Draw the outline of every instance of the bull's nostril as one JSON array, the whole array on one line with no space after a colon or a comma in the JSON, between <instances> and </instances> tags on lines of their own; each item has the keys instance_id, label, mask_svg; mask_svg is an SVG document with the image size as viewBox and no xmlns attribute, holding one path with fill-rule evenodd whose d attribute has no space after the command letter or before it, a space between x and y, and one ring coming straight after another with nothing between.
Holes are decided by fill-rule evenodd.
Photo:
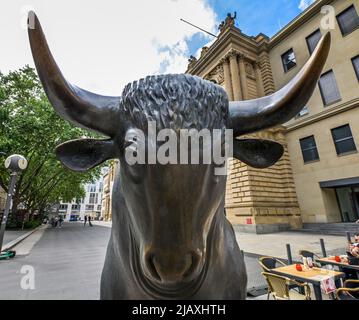
<instances>
[{"instance_id":1,"label":"bull's nostril","mask_svg":"<svg viewBox=\"0 0 359 320\"><path fill-rule=\"evenodd\" d=\"M148 271L153 278L159 281L161 281L161 278L159 274L158 273L153 260L154 260L154 256L151 254L147 254L145 260L146 266Z\"/></svg>"},{"instance_id":2,"label":"bull's nostril","mask_svg":"<svg viewBox=\"0 0 359 320\"><path fill-rule=\"evenodd\" d=\"M187 268L183 275L183 278L187 278L194 274L198 266L200 261L200 256L195 252L193 252L189 254L189 256L190 262L188 263Z\"/></svg>"}]
</instances>

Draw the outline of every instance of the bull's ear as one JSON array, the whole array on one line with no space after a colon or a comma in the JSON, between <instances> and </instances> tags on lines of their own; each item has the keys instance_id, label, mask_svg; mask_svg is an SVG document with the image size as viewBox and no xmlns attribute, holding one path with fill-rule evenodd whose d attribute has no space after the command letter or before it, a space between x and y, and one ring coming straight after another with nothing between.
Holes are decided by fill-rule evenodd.
<instances>
[{"instance_id":1,"label":"bull's ear","mask_svg":"<svg viewBox=\"0 0 359 320\"><path fill-rule=\"evenodd\" d=\"M233 156L237 159L243 162L252 167L257 168L267 168L275 164L282 156L284 152L284 149L282 145L276 142L267 140L247 139L242 139L240 140L234 140L233 147Z\"/></svg>"},{"instance_id":2,"label":"bull's ear","mask_svg":"<svg viewBox=\"0 0 359 320\"><path fill-rule=\"evenodd\" d=\"M97 166L107 160L114 158L116 155L116 149L114 144L112 140L79 139L81 140L76 140L70 141L60 145L56 149L56 154L57 156L63 164L65 166L71 170L79 172L84 172L89 170Z\"/></svg>"}]
</instances>

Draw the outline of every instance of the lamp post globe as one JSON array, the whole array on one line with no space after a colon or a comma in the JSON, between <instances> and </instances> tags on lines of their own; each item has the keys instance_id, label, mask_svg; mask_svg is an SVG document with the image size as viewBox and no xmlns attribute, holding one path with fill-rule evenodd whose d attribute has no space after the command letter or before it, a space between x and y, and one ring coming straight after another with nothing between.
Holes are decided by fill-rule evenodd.
<instances>
[{"instance_id":1,"label":"lamp post globe","mask_svg":"<svg viewBox=\"0 0 359 320\"><path fill-rule=\"evenodd\" d=\"M5 167L8 169L12 172L20 172L26 169L28 164L26 158L20 155L15 154L10 156L5 160Z\"/></svg>"}]
</instances>

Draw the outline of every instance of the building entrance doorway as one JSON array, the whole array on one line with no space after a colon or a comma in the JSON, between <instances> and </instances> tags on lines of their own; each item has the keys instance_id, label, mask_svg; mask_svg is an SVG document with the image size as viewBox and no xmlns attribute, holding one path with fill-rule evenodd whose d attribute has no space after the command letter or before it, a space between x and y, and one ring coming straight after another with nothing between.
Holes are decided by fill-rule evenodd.
<instances>
[{"instance_id":1,"label":"building entrance doorway","mask_svg":"<svg viewBox=\"0 0 359 320\"><path fill-rule=\"evenodd\" d=\"M347 223L351 222L355 222L359 220L359 184L358 186L348 187L335 188L338 202L341 212L342 221Z\"/></svg>"}]
</instances>

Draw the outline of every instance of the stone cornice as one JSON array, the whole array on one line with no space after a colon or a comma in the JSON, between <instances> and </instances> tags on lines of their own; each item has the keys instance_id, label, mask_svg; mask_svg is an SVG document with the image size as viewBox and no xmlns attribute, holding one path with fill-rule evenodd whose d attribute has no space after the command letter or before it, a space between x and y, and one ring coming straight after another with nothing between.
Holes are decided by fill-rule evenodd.
<instances>
[{"instance_id":1,"label":"stone cornice","mask_svg":"<svg viewBox=\"0 0 359 320\"><path fill-rule=\"evenodd\" d=\"M232 27L225 30L218 39L208 50L204 56L199 59L193 66L187 70L187 73L194 74L199 74L203 70L210 64L218 61L226 55L229 51L223 51L227 48L235 49L232 47L235 46L246 49L248 51L253 53L253 57L263 50L266 50L268 42L268 40L264 38L258 43L255 39L244 34L236 27ZM254 61L254 58L250 59Z\"/></svg>"},{"instance_id":2,"label":"stone cornice","mask_svg":"<svg viewBox=\"0 0 359 320\"><path fill-rule=\"evenodd\" d=\"M311 116L308 116L289 125L286 125L286 132L290 132L309 125L322 120L355 108L359 106L359 98L355 98L355 99L349 101L338 105L334 107L325 107L325 109L321 112Z\"/></svg>"},{"instance_id":3,"label":"stone cornice","mask_svg":"<svg viewBox=\"0 0 359 320\"><path fill-rule=\"evenodd\" d=\"M305 23L309 20L314 16L320 12L322 7L331 3L336 0L318 0L315 2L299 15L296 17L269 40L269 48L270 50L287 37L298 29Z\"/></svg>"}]
</instances>

